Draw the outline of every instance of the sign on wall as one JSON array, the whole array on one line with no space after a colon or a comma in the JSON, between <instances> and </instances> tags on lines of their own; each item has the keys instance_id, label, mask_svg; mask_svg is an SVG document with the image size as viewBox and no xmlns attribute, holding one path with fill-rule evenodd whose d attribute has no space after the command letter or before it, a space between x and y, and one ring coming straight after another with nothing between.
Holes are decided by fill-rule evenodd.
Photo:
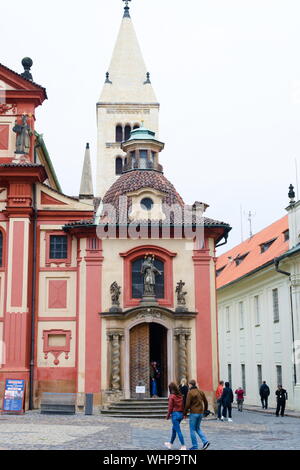
<instances>
[{"instance_id":1,"label":"sign on wall","mask_svg":"<svg viewBox=\"0 0 300 470\"><path fill-rule=\"evenodd\" d=\"M7 379L6 381L5 388L3 404L3 408L2 412L15 413L25 413L24 407L25 385L25 380L15 380Z\"/></svg>"}]
</instances>

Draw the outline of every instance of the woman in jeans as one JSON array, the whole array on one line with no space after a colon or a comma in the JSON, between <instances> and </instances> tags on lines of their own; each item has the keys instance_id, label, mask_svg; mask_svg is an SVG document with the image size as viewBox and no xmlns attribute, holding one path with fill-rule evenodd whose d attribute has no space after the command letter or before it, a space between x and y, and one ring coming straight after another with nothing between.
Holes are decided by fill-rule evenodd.
<instances>
[{"instance_id":1,"label":"woman in jeans","mask_svg":"<svg viewBox=\"0 0 300 470\"><path fill-rule=\"evenodd\" d=\"M165 442L165 446L169 449L171 449L176 438L177 434L180 441L181 445L180 450L187 450L185 445L183 436L180 428L180 424L183 418L183 413L184 409L183 398L176 384L170 382L169 389L170 394L168 402L169 403L168 408L168 414L166 419L172 418L172 436L170 442Z\"/></svg>"}]
</instances>

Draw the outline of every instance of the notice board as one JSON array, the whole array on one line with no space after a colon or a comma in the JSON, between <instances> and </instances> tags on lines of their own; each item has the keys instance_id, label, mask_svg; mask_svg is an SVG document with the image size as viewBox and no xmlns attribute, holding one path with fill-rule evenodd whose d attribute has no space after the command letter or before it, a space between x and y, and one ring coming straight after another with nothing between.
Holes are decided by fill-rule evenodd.
<instances>
[{"instance_id":1,"label":"notice board","mask_svg":"<svg viewBox=\"0 0 300 470\"><path fill-rule=\"evenodd\" d=\"M25 412L24 408L25 388L25 380L10 379L6 379L3 406L2 412L7 413L17 413L17 414Z\"/></svg>"}]
</instances>

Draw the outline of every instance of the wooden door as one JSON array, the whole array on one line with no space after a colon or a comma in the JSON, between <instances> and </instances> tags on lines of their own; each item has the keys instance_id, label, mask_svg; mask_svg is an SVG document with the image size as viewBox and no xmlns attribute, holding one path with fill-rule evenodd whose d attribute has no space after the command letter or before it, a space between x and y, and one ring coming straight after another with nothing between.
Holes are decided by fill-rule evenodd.
<instances>
[{"instance_id":1,"label":"wooden door","mask_svg":"<svg viewBox=\"0 0 300 470\"><path fill-rule=\"evenodd\" d=\"M149 353L150 355L149 336L149 324L143 323L133 328L130 332L130 386L131 398L137 398L136 389L137 386L146 386L146 391L145 398L150 398L150 360Z\"/></svg>"}]
</instances>

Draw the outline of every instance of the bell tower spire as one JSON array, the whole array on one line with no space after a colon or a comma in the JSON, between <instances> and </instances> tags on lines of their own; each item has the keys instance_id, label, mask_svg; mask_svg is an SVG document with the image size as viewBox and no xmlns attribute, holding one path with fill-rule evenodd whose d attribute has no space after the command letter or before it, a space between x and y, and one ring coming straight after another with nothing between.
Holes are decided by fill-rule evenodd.
<instances>
[{"instance_id":1,"label":"bell tower spire","mask_svg":"<svg viewBox=\"0 0 300 470\"><path fill-rule=\"evenodd\" d=\"M104 83L97 107L98 145L96 187L96 195L102 198L110 187L119 177L126 162L126 156L121 147L121 143L129 139L131 131L142 126L142 122L149 129L158 135L159 105L150 78L150 73L146 67L130 14L129 4L132 0L122 0L124 4L124 13L109 67L104 75Z\"/></svg>"}]
</instances>

